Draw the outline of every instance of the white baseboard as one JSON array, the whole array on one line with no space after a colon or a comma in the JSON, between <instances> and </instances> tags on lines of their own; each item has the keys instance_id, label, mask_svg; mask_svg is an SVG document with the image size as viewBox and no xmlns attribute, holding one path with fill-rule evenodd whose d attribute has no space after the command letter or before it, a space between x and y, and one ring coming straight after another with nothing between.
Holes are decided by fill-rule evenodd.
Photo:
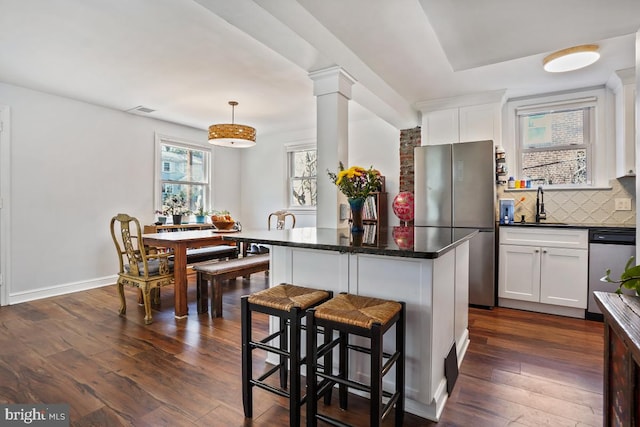
<instances>
[{"instance_id":1,"label":"white baseboard","mask_svg":"<svg viewBox=\"0 0 640 427\"><path fill-rule=\"evenodd\" d=\"M93 279L86 281L76 282L64 284L33 290L21 292L9 293L9 305L21 303L56 296L82 291L101 287L109 285L114 285L117 281L117 275L113 275L105 277Z\"/></svg>"},{"instance_id":2,"label":"white baseboard","mask_svg":"<svg viewBox=\"0 0 640 427\"><path fill-rule=\"evenodd\" d=\"M548 304L525 301L503 298L499 298L498 306L508 308L517 309L548 314L585 319L585 308L577 308L560 306Z\"/></svg>"}]
</instances>

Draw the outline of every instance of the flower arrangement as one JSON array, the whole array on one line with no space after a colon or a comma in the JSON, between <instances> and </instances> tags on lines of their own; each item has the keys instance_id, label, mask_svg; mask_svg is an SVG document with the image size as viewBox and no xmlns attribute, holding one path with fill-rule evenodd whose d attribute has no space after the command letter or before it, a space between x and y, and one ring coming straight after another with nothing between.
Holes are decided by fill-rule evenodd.
<instances>
[{"instance_id":1,"label":"flower arrangement","mask_svg":"<svg viewBox=\"0 0 640 427\"><path fill-rule=\"evenodd\" d=\"M381 177L380 172L372 167L365 169L359 166L355 166L345 169L343 163L339 162L339 170L337 174L327 170L330 179L348 199L356 199L365 198L372 193L381 190Z\"/></svg>"},{"instance_id":2,"label":"flower arrangement","mask_svg":"<svg viewBox=\"0 0 640 427\"><path fill-rule=\"evenodd\" d=\"M180 194L176 195L171 195L165 198L164 203L161 210L162 214L167 215L185 215L191 213L184 195Z\"/></svg>"}]
</instances>

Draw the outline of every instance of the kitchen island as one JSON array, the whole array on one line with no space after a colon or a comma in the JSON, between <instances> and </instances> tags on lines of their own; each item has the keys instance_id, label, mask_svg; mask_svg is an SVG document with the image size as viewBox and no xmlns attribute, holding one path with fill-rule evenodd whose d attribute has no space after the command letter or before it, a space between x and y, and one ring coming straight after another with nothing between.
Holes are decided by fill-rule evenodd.
<instances>
[{"instance_id":1,"label":"kitchen island","mask_svg":"<svg viewBox=\"0 0 640 427\"><path fill-rule=\"evenodd\" d=\"M259 243L271 245L270 256L270 286L286 283L341 292L405 301L407 310L406 365L406 411L434 421L438 420L448 397L445 364L447 356L459 366L468 346L468 291L469 241L478 231L474 229L427 227L390 227L376 245L363 244L352 236L348 229L301 228L286 230L246 230L239 233L225 235L225 239L245 243ZM368 382L369 367L367 360L355 356L351 358L350 375L358 381ZM449 364L450 387L455 380L457 369L452 369ZM385 388L391 387L394 375L390 373L385 378ZM394 331L389 331L384 341L394 343ZM278 328L274 322L270 327L273 332Z\"/></svg>"}]
</instances>

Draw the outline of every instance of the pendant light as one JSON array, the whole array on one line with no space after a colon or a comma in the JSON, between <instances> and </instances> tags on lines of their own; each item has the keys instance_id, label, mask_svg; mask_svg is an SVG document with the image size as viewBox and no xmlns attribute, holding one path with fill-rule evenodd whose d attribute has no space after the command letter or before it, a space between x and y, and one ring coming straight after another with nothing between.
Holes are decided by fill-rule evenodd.
<instances>
[{"instance_id":1,"label":"pendant light","mask_svg":"<svg viewBox=\"0 0 640 427\"><path fill-rule=\"evenodd\" d=\"M209 143L220 146L229 147L243 148L255 146L256 134L255 128L234 123L234 118L235 106L239 104L235 101L230 101L228 102L232 107L232 120L230 124L221 124L211 125L209 128Z\"/></svg>"},{"instance_id":2,"label":"pendant light","mask_svg":"<svg viewBox=\"0 0 640 427\"><path fill-rule=\"evenodd\" d=\"M564 49L553 53L544 58L543 63L544 70L548 72L563 72L576 70L590 65L594 63L599 59L600 55L598 51L598 45L582 45Z\"/></svg>"}]
</instances>

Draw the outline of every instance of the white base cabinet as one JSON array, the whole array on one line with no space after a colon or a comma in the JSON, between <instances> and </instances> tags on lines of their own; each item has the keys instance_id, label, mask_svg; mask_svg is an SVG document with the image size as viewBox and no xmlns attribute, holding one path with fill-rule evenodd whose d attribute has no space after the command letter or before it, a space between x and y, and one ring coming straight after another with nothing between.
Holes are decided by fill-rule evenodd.
<instances>
[{"instance_id":1,"label":"white base cabinet","mask_svg":"<svg viewBox=\"0 0 640 427\"><path fill-rule=\"evenodd\" d=\"M499 266L499 306L511 307L583 318L587 306L588 290L588 230L564 229L560 228L506 227L500 229Z\"/></svg>"},{"instance_id":2,"label":"white base cabinet","mask_svg":"<svg viewBox=\"0 0 640 427\"><path fill-rule=\"evenodd\" d=\"M583 309L587 309L588 267L588 249L541 248L540 279L540 302L543 303Z\"/></svg>"},{"instance_id":3,"label":"white base cabinet","mask_svg":"<svg viewBox=\"0 0 640 427\"><path fill-rule=\"evenodd\" d=\"M540 302L540 252L539 248L530 246L508 245L500 245L499 254L499 298L509 298L526 301Z\"/></svg>"}]
</instances>

